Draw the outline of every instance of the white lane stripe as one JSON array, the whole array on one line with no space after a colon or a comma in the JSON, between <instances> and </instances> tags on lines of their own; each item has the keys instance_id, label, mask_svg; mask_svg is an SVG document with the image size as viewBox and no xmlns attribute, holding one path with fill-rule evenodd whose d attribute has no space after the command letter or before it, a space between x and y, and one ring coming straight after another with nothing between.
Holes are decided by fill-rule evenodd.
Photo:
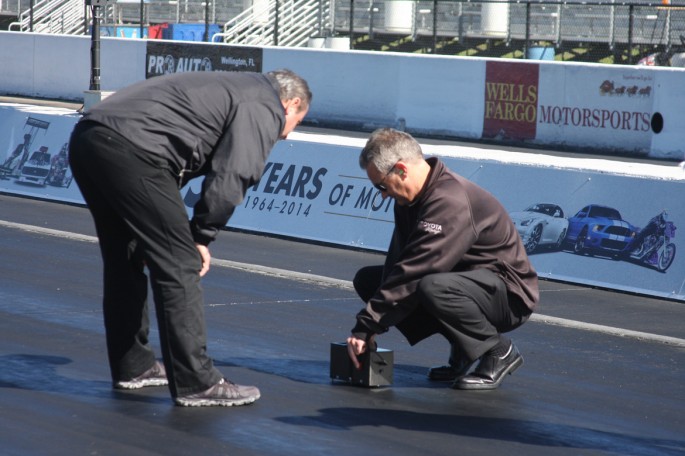
<instances>
[{"instance_id":1,"label":"white lane stripe","mask_svg":"<svg viewBox=\"0 0 685 456\"><path fill-rule=\"evenodd\" d=\"M555 317L547 316L540 314L533 314L530 320L538 322L570 328L598 332L611 335L636 339L641 340L647 340L681 347L685 347L685 339L659 335L644 332L636 331L596 324L581 322Z\"/></svg>"},{"instance_id":2,"label":"white lane stripe","mask_svg":"<svg viewBox=\"0 0 685 456\"><path fill-rule=\"evenodd\" d=\"M596 324L582 322L538 314L533 314L529 320L541 323L607 334L615 336L655 342L681 347L685 347L685 339L678 338ZM218 266L271 276L314 283L346 289L353 289L352 282L323 276L263 266L220 259L212 259L211 264ZM98 237L68 232L30 225L16 223L0 220L0 226L80 241L96 243Z\"/></svg>"},{"instance_id":3,"label":"white lane stripe","mask_svg":"<svg viewBox=\"0 0 685 456\"><path fill-rule=\"evenodd\" d=\"M41 234L76 240L87 242L96 243L98 242L97 237L93 236L85 235L36 226L17 223L0 220L0 226L18 229L29 232L33 232Z\"/></svg>"}]
</instances>

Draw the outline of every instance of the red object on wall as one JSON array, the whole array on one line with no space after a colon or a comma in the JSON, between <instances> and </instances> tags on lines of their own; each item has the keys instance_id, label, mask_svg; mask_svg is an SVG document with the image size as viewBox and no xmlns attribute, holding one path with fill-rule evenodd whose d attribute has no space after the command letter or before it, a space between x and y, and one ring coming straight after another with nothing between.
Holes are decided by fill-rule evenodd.
<instances>
[{"instance_id":1,"label":"red object on wall","mask_svg":"<svg viewBox=\"0 0 685 456\"><path fill-rule=\"evenodd\" d=\"M167 23L163 23L165 24L153 25L149 26L148 37L150 39L163 39L163 30L167 28L168 28L169 24Z\"/></svg>"}]
</instances>

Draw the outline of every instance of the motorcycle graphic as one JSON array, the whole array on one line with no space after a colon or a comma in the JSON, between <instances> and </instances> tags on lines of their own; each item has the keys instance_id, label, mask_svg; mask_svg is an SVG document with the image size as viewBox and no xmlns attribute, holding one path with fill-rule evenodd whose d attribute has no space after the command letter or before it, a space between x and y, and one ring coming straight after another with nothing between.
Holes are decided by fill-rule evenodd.
<instances>
[{"instance_id":1,"label":"motorcycle graphic","mask_svg":"<svg viewBox=\"0 0 685 456\"><path fill-rule=\"evenodd\" d=\"M663 211L650 220L646 226L636 235L629 250L629 259L634 262L654 268L661 272L665 272L670 267L674 260L676 252L676 245L670 241L675 237L676 228L673 222L669 221L666 211Z\"/></svg>"}]
</instances>

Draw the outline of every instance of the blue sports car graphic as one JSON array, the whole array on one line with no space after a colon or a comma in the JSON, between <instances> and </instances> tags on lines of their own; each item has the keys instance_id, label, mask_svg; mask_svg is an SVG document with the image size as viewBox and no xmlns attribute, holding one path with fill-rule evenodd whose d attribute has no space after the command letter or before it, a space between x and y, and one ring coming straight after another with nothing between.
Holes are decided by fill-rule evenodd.
<instances>
[{"instance_id":1,"label":"blue sports car graphic","mask_svg":"<svg viewBox=\"0 0 685 456\"><path fill-rule=\"evenodd\" d=\"M592 204L584 207L573 216L569 218L569 227L565 242L573 246L573 251L578 254L593 253L608 255L617 258L628 251L637 232L638 228L623 220L618 210L610 207Z\"/></svg>"},{"instance_id":2,"label":"blue sports car graphic","mask_svg":"<svg viewBox=\"0 0 685 456\"><path fill-rule=\"evenodd\" d=\"M568 222L564 217L564 213L560 206L555 204L543 203L538 204L534 204L519 212L512 212L510 215L523 242L527 253L531 253L541 246L546 245L556 249L560 248L565 238L568 227Z\"/></svg>"}]
</instances>

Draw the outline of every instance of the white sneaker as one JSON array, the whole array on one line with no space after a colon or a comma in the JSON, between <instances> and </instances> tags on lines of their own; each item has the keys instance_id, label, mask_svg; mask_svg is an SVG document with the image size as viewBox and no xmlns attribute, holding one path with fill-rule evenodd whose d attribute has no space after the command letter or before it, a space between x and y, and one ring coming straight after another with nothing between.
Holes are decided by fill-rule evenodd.
<instances>
[{"instance_id":1,"label":"white sneaker","mask_svg":"<svg viewBox=\"0 0 685 456\"><path fill-rule=\"evenodd\" d=\"M246 386L238 385L223 378L219 383L202 392L175 398L176 405L190 407L213 406L237 406L249 404L260 398L260 392L258 388L254 386Z\"/></svg>"},{"instance_id":2,"label":"white sneaker","mask_svg":"<svg viewBox=\"0 0 685 456\"><path fill-rule=\"evenodd\" d=\"M152 368L149 369L139 376L129 380L123 381L117 381L113 384L115 389L125 389L129 390L152 386L163 386L168 385L168 382L164 366L161 362L156 361Z\"/></svg>"}]
</instances>

